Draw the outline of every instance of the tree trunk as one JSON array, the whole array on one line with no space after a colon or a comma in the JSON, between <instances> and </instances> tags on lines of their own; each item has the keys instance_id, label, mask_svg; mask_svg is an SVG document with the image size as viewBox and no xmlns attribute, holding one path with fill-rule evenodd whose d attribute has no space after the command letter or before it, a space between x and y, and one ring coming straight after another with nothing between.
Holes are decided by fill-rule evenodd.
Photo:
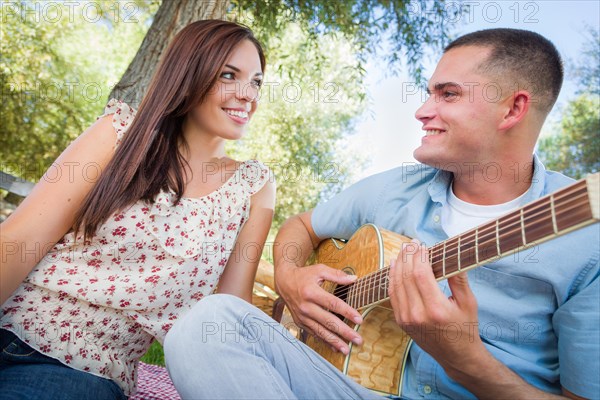
<instances>
[{"instance_id":1,"label":"tree trunk","mask_svg":"<svg viewBox=\"0 0 600 400\"><path fill-rule=\"evenodd\" d=\"M123 100L134 108L138 107L153 75L161 56L173 37L184 27L194 21L206 19L224 19L230 0L163 0L155 15L152 23L138 51L119 82L112 90L108 99L115 98Z\"/></svg>"}]
</instances>

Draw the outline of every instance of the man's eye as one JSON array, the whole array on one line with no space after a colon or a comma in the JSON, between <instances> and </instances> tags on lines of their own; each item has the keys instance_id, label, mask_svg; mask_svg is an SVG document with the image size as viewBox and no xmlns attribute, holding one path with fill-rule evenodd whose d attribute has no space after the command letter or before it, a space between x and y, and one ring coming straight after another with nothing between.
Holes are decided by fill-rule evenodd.
<instances>
[{"instance_id":1,"label":"man's eye","mask_svg":"<svg viewBox=\"0 0 600 400\"><path fill-rule=\"evenodd\" d=\"M262 86L263 82L261 79L256 79L252 81L252 83L255 87L260 88Z\"/></svg>"},{"instance_id":2,"label":"man's eye","mask_svg":"<svg viewBox=\"0 0 600 400\"><path fill-rule=\"evenodd\" d=\"M444 93L443 91L442 97L446 99L451 98L453 98L457 96L458 94L454 92L449 91L445 91Z\"/></svg>"}]
</instances>

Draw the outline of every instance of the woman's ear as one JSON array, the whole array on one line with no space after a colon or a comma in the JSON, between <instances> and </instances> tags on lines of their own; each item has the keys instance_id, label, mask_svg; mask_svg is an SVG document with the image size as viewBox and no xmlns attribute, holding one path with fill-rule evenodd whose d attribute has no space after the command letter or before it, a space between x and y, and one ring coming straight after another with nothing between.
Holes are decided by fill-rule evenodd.
<instances>
[{"instance_id":1,"label":"woman's ear","mask_svg":"<svg viewBox=\"0 0 600 400\"><path fill-rule=\"evenodd\" d=\"M531 96L529 92L524 90L522 90L515 93L506 99L506 110L498 128L501 130L506 130L510 129L523 120L528 113L531 100Z\"/></svg>"}]
</instances>

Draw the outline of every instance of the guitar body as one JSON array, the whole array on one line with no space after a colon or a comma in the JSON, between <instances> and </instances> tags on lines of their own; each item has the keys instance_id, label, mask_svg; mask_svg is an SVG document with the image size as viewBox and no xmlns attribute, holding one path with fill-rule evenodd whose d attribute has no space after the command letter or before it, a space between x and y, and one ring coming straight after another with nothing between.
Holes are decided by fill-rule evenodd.
<instances>
[{"instance_id":1,"label":"guitar body","mask_svg":"<svg viewBox=\"0 0 600 400\"><path fill-rule=\"evenodd\" d=\"M284 308L281 319L274 316L298 338L316 351L341 371L366 388L386 394L400 395L404 367L411 341L408 335L397 326L390 306L387 288L390 261L400 253L402 243L410 240L405 237L369 224L361 226L347 243L332 239L322 242L309 264L321 263L359 277L353 284L339 287L331 282L325 282L323 288L343 300L362 314L364 322L358 327L350 321L343 321L360 333L365 343L359 347L349 343L350 352L347 356L333 351L326 343L302 330L295 325L289 311ZM434 245L428 249L429 259L434 275L438 281L456 275L514 253L520 250L547 241L588 225L597 223L600 219L600 173L596 173L520 208L454 237Z\"/></svg>"},{"instance_id":2,"label":"guitar body","mask_svg":"<svg viewBox=\"0 0 600 400\"><path fill-rule=\"evenodd\" d=\"M385 394L399 395L402 385L403 371L411 341L409 336L396 324L389 301L384 301L359 310L363 318L363 324L357 326L351 321L344 319L345 323L360 333L364 340L361 347L349 343L350 351L348 355L333 351L329 345L320 339L301 330L293 322L290 312L284 307L281 323L285 326L297 337L322 356L341 371L366 388ZM309 261L310 264L321 263L357 276L360 278L389 266L391 260L397 257L403 242L411 241L406 237L378 228L374 225L368 224L360 228L346 244L333 238L322 242L316 251L313 259ZM337 285L330 282L325 282L323 288L333 294ZM341 298L352 305L354 299L351 293Z\"/></svg>"}]
</instances>

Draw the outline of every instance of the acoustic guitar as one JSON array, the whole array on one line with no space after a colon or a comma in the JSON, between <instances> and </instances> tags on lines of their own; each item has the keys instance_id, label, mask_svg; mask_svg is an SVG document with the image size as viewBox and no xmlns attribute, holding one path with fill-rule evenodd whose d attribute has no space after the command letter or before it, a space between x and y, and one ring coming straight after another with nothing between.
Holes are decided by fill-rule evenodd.
<instances>
[{"instance_id":1,"label":"acoustic guitar","mask_svg":"<svg viewBox=\"0 0 600 400\"><path fill-rule=\"evenodd\" d=\"M341 299L360 312L364 321L360 326L344 318L345 323L360 333L363 338L363 346L348 343L350 350L348 355L333 351L328 344L296 326L287 307L273 315L298 338L321 355L341 371L366 388L385 394L400 395L404 367L411 343L410 337L396 324L389 300L388 289L388 274L390 261L397 257L403 242L411 241L407 237L367 224L358 229L347 242L335 239L324 240L318 247L309 264L321 263L358 276L357 280L349 285L339 286L330 282L324 282L323 288ZM554 193L541 198L499 218L437 244L429 248L429 259L435 276L438 281L491 262L503 257L597 222L600 217L600 173L596 173Z\"/></svg>"}]
</instances>

